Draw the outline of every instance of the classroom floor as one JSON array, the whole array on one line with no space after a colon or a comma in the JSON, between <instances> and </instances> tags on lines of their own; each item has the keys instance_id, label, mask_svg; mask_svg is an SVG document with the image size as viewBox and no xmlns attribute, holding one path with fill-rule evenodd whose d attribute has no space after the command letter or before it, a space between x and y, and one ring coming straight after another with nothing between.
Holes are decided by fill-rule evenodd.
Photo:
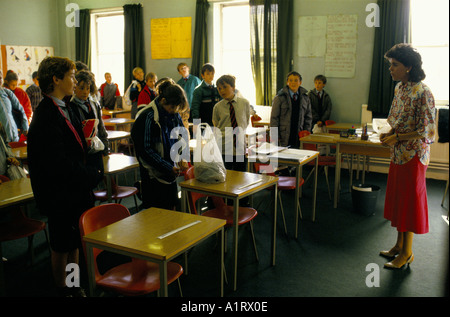
<instances>
[{"instance_id":1,"label":"classroom floor","mask_svg":"<svg viewBox=\"0 0 450 317\"><path fill-rule=\"evenodd\" d=\"M445 181L427 179L430 231L427 235L414 235L413 250L416 258L410 267L399 270L384 269L385 258L379 256L379 251L390 248L395 243L396 231L383 217L383 208L387 175L372 172L366 175L366 182L381 187L374 216L364 216L352 210L351 194L348 189L348 173L343 169L341 182L342 192L338 208L334 209L328 196L325 178L319 173L317 208L315 222L311 222L312 181L305 186L301 200L303 218L299 224L299 238L294 239L295 217L293 210L293 194L285 193L284 204L288 233L285 233L279 212L277 233L276 266L270 266L271 216L269 191L258 193L254 198L254 206L260 206L254 224L259 257L259 263L255 258L249 229L243 227L239 232L239 249L237 290L233 291L231 286L232 274L232 235L228 232L228 251L225 256L225 263L229 284L225 284L224 294L226 298L269 297L287 298L300 297L439 297L448 296L448 258L449 252L448 197L441 208L441 203L445 187ZM6 289L7 297L48 297L55 296L51 271L49 251L45 242L44 232L35 236L35 263L31 268L27 263L27 239L2 243L3 255L8 259L5 263ZM214 259L216 252L216 237L214 236L189 251L189 274L180 278L184 298L218 296L218 268ZM379 286L368 287L366 281L373 281L374 272L379 271ZM174 282L169 288L169 296L179 297L178 287ZM122 203L135 213L134 202L131 197ZM130 185L134 182L134 173L128 173L125 178ZM85 271L82 266L81 284L87 288ZM334 170L330 172L330 187L334 185ZM183 265L185 259L181 257L175 260ZM121 260L112 256L108 261L115 262ZM38 217L37 211L31 205L31 212ZM119 183L126 182L122 175ZM107 298L115 295L106 293Z\"/></svg>"}]
</instances>

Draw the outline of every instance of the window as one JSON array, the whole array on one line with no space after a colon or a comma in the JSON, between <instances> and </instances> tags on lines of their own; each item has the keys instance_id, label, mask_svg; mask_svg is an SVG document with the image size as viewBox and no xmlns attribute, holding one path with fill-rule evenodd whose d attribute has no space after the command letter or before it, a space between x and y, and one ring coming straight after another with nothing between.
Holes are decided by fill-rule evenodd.
<instances>
[{"instance_id":1,"label":"window","mask_svg":"<svg viewBox=\"0 0 450 317\"><path fill-rule=\"evenodd\" d=\"M426 76L424 83L428 85L433 93L437 104L448 104L449 96L449 19L448 15L449 9L449 0L411 0L411 5L412 45L421 53L423 64L422 66L425 72Z\"/></svg>"},{"instance_id":2,"label":"window","mask_svg":"<svg viewBox=\"0 0 450 317\"><path fill-rule=\"evenodd\" d=\"M214 41L214 65L216 70L215 81L223 74L230 74L236 77L236 88L251 104L255 105L255 88L252 74L250 54L250 16L249 12L250 8L248 2L244 3L220 4L214 3L214 38L219 40Z\"/></svg>"},{"instance_id":3,"label":"window","mask_svg":"<svg viewBox=\"0 0 450 317\"><path fill-rule=\"evenodd\" d=\"M111 73L112 81L118 84L120 92L123 96L125 87L124 84L124 21L123 10L108 10L108 12L100 12L96 11L91 14L91 68L96 78L96 83L98 87L105 81L104 74L107 72Z\"/></svg>"}]
</instances>

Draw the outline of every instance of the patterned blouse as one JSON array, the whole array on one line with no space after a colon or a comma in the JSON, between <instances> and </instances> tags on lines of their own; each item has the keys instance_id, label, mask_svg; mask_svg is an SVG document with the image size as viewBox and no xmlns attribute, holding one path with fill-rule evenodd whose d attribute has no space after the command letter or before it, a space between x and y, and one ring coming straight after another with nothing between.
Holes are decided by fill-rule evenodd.
<instances>
[{"instance_id":1,"label":"patterned blouse","mask_svg":"<svg viewBox=\"0 0 450 317\"><path fill-rule=\"evenodd\" d=\"M391 160L396 164L404 164L411 160L417 154L422 164L428 165L430 161L430 144L434 142L436 125L435 124L435 104L433 95L429 87L421 82L416 83L410 82L406 84L399 82L395 88L395 93L387 121L396 133L402 134L416 131L423 137L420 139L410 140L397 142L391 150Z\"/></svg>"}]
</instances>

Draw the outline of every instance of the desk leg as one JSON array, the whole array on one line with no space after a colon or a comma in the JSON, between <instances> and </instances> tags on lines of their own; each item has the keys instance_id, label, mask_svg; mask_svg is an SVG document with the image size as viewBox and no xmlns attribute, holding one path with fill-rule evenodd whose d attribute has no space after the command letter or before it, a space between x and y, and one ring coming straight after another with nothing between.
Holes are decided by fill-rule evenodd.
<instances>
[{"instance_id":1,"label":"desk leg","mask_svg":"<svg viewBox=\"0 0 450 317\"><path fill-rule=\"evenodd\" d=\"M160 273L160 296L163 297L168 297L167 269L167 263L166 261L162 261L159 265Z\"/></svg>"},{"instance_id":2,"label":"desk leg","mask_svg":"<svg viewBox=\"0 0 450 317\"><path fill-rule=\"evenodd\" d=\"M92 297L94 296L95 280L95 265L93 257L93 247L88 243L86 243L86 258L87 262L88 280L89 288L88 293L89 291L89 296Z\"/></svg>"},{"instance_id":3,"label":"desk leg","mask_svg":"<svg viewBox=\"0 0 450 317\"><path fill-rule=\"evenodd\" d=\"M272 233L273 233L272 246L272 266L275 266L276 243L276 237L277 217L277 208L278 202L277 204L278 190L277 183L275 183L274 188L274 190L272 194L272 200L274 205L273 207L273 211L274 213Z\"/></svg>"},{"instance_id":4,"label":"desk leg","mask_svg":"<svg viewBox=\"0 0 450 317\"><path fill-rule=\"evenodd\" d=\"M314 183L313 200L313 213L312 220L314 223L315 219L316 205L317 189L317 185L318 167L318 156L315 160L315 168Z\"/></svg>"},{"instance_id":5,"label":"desk leg","mask_svg":"<svg viewBox=\"0 0 450 317\"><path fill-rule=\"evenodd\" d=\"M0 296L6 296L6 285L4 271L4 266L2 254L2 250L1 241L0 244Z\"/></svg>"},{"instance_id":6,"label":"desk leg","mask_svg":"<svg viewBox=\"0 0 450 317\"><path fill-rule=\"evenodd\" d=\"M233 251L234 261L234 265L233 270L234 268L233 281L233 290L236 291L237 287L237 267L238 247L238 223L239 203L239 198L235 198L237 199L233 199L233 207L234 213L233 217L234 225L234 235L233 240L234 246Z\"/></svg>"},{"instance_id":7,"label":"desk leg","mask_svg":"<svg viewBox=\"0 0 450 317\"><path fill-rule=\"evenodd\" d=\"M339 194L340 178L340 174L341 164L342 154L340 153L340 149L339 142L336 146L336 160L335 177L335 181L334 186L335 184L334 193L334 208L337 208L338 198Z\"/></svg>"},{"instance_id":8,"label":"desk leg","mask_svg":"<svg viewBox=\"0 0 450 317\"><path fill-rule=\"evenodd\" d=\"M224 228L222 227L219 233L219 253L220 251L219 257L220 261L219 265L220 277L220 297L223 297L224 277L224 268L225 270L224 263Z\"/></svg>"}]
</instances>

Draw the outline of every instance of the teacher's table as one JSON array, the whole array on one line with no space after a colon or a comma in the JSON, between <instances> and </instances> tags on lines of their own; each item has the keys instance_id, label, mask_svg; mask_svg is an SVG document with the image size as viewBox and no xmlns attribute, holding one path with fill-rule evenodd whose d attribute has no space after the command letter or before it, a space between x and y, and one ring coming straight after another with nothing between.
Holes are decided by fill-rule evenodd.
<instances>
[{"instance_id":1,"label":"teacher's table","mask_svg":"<svg viewBox=\"0 0 450 317\"><path fill-rule=\"evenodd\" d=\"M233 250L234 260L234 278L233 289L236 290L237 282L237 266L238 244L238 223L239 201L240 199L254 194L259 191L272 186L275 186L273 193L274 208L272 248L272 265L275 265L276 233L277 206L276 202L277 194L277 182L278 178L270 176L252 173L227 170L226 181L222 183L212 184L202 182L195 179L191 179L179 183L182 191L182 211L187 212L186 202L187 200L187 194L189 191L201 193L210 196L217 196L232 200L234 211L233 228L234 246Z\"/></svg>"},{"instance_id":2,"label":"teacher's table","mask_svg":"<svg viewBox=\"0 0 450 317\"><path fill-rule=\"evenodd\" d=\"M338 139L336 150L336 179L335 183L334 204L334 208L337 208L337 204L339 195L340 173L341 165L341 156L345 153L355 155L371 156L374 157L390 158L390 148L386 146L383 146L377 137L364 141L359 137L354 139L346 138L341 138ZM350 182L352 181L351 170L350 172ZM364 181L364 171L363 173L363 183Z\"/></svg>"},{"instance_id":3,"label":"teacher's table","mask_svg":"<svg viewBox=\"0 0 450 317\"><path fill-rule=\"evenodd\" d=\"M22 179L13 180L6 182L0 183L0 211L8 207L17 205L21 205L34 200L34 197L31 185L30 178L20 178ZM0 295L5 296L5 287L3 262L2 253L0 244Z\"/></svg>"},{"instance_id":4,"label":"teacher's table","mask_svg":"<svg viewBox=\"0 0 450 317\"><path fill-rule=\"evenodd\" d=\"M106 176L107 184L108 202L111 202L112 189L111 178L113 176L126 171L139 168L139 163L136 157L118 154L111 154L108 156L104 156L103 159L104 169L104 173Z\"/></svg>"},{"instance_id":5,"label":"teacher's table","mask_svg":"<svg viewBox=\"0 0 450 317\"><path fill-rule=\"evenodd\" d=\"M167 263L179 255L216 233L220 233L219 263L220 281L220 296L223 296L223 229L226 222L223 220L156 208L149 208L91 233L83 237L86 246L89 280L89 295L93 295L95 283L93 252L92 248L96 248L157 263L160 269L160 291L162 296L168 297L167 280Z\"/></svg>"},{"instance_id":6,"label":"teacher's table","mask_svg":"<svg viewBox=\"0 0 450 317\"><path fill-rule=\"evenodd\" d=\"M326 126L325 127L325 128L327 132L332 131L347 131L347 130L352 128L357 129L361 128L361 124L343 123L337 123Z\"/></svg>"},{"instance_id":7,"label":"teacher's table","mask_svg":"<svg viewBox=\"0 0 450 317\"><path fill-rule=\"evenodd\" d=\"M105 127L113 127L115 131L116 130L120 127L128 125L132 125L135 121L134 119L124 118L111 118L109 119L105 119L103 120Z\"/></svg>"}]
</instances>

